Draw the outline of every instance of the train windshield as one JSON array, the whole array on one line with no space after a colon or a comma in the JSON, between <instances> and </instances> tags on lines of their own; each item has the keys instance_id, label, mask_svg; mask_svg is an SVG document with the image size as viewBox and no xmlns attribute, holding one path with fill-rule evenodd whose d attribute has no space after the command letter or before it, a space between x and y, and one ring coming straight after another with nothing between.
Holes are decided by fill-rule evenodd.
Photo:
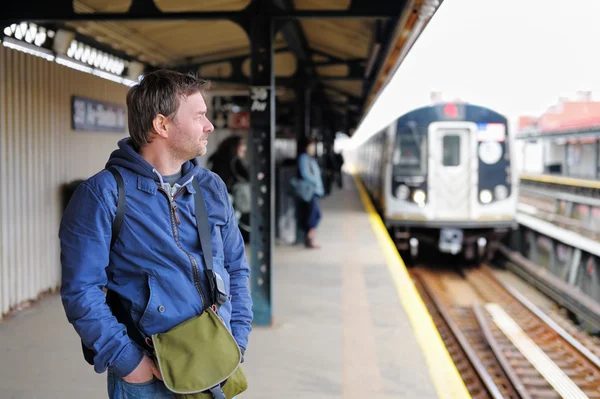
<instances>
[{"instance_id":1,"label":"train windshield","mask_svg":"<svg viewBox=\"0 0 600 399\"><path fill-rule=\"evenodd\" d=\"M427 174L427 129L416 127L399 127L396 136L396 144L393 155L394 174L409 176L422 176Z\"/></svg>"}]
</instances>

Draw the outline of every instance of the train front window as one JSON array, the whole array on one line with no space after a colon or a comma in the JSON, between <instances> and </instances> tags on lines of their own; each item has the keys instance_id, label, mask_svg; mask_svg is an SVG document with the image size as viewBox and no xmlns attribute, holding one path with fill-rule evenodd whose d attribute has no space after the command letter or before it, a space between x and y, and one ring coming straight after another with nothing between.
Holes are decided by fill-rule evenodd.
<instances>
[{"instance_id":1,"label":"train front window","mask_svg":"<svg viewBox=\"0 0 600 399\"><path fill-rule=\"evenodd\" d=\"M443 144L442 142L443 150L443 166L451 167L460 165L460 155L461 137L458 135L452 134L448 134L443 137Z\"/></svg>"},{"instance_id":2,"label":"train front window","mask_svg":"<svg viewBox=\"0 0 600 399\"><path fill-rule=\"evenodd\" d=\"M427 172L427 137L425 133L425 129L409 128L398 129L396 140L396 146L393 155L394 174L409 176L424 176Z\"/></svg>"}]
</instances>

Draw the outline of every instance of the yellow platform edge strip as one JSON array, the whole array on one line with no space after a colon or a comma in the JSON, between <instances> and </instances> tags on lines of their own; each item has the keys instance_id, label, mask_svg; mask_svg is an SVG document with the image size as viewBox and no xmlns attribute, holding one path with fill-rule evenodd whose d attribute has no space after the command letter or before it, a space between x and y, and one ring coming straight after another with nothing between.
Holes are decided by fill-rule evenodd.
<instances>
[{"instance_id":1,"label":"yellow platform edge strip","mask_svg":"<svg viewBox=\"0 0 600 399\"><path fill-rule=\"evenodd\" d=\"M563 185L576 187L587 188L600 189L600 181L595 180L591 179L588 180L562 176L558 176L543 174L521 174L520 177L521 180L526 180L547 183Z\"/></svg>"},{"instance_id":2,"label":"yellow platform edge strip","mask_svg":"<svg viewBox=\"0 0 600 399\"><path fill-rule=\"evenodd\" d=\"M373 229L383 251L387 266L397 290L401 302L410 320L415 336L424 355L434 387L440 399L449 399L472 398L453 361L436 327L434 322L411 279L406 267L381 218L375 209L362 183L355 173L351 172Z\"/></svg>"}]
</instances>

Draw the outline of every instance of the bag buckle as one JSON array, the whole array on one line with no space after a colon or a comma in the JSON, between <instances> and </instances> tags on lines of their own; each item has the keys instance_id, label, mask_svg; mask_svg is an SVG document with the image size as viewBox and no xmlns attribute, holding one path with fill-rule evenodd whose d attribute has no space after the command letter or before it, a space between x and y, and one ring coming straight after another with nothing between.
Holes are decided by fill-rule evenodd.
<instances>
[{"instance_id":1,"label":"bag buckle","mask_svg":"<svg viewBox=\"0 0 600 399\"><path fill-rule=\"evenodd\" d=\"M221 306L226 303L228 297L226 293L224 282L219 274L213 271L213 275L215 286L215 291L214 295L215 295L214 301L220 306Z\"/></svg>"},{"instance_id":2,"label":"bag buckle","mask_svg":"<svg viewBox=\"0 0 600 399\"><path fill-rule=\"evenodd\" d=\"M209 389L214 399L226 399L226 397L220 385L218 385L214 387Z\"/></svg>"}]
</instances>

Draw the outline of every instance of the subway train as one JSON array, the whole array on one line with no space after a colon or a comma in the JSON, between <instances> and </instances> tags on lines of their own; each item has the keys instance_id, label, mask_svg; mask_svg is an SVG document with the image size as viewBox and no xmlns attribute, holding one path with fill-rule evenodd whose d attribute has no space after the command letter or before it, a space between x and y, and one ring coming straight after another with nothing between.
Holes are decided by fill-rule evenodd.
<instances>
[{"instance_id":1,"label":"subway train","mask_svg":"<svg viewBox=\"0 0 600 399\"><path fill-rule=\"evenodd\" d=\"M380 131L371 136L349 154L356 173L364 185L400 251L407 252L415 259L422 251L434 251L482 261L492 256L500 240L512 229L516 228L517 174L512 172L512 153L507 121L504 116L486 107L464 103L440 103L413 110L399 117Z\"/></svg>"}]
</instances>

